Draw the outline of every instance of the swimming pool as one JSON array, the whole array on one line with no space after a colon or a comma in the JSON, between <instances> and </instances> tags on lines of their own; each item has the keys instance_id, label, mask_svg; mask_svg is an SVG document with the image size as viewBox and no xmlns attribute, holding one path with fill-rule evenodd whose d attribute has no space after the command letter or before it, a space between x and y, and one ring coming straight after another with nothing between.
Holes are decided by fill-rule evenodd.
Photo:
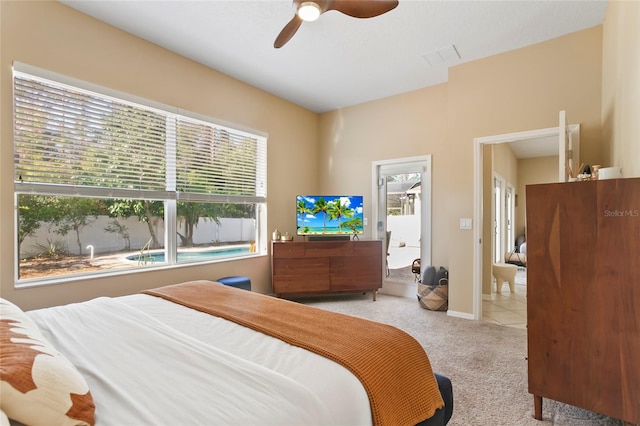
<instances>
[{"instance_id":1,"label":"swimming pool","mask_svg":"<svg viewBox=\"0 0 640 426\"><path fill-rule=\"evenodd\" d=\"M249 246L231 247L229 247L198 251L178 251L177 256L177 261L200 260L210 259L227 256L247 253L251 252ZM147 252L142 255L139 253L129 255L125 257L126 260L133 261L143 261L147 263L165 262L165 256L164 251L155 251L153 252Z\"/></svg>"}]
</instances>

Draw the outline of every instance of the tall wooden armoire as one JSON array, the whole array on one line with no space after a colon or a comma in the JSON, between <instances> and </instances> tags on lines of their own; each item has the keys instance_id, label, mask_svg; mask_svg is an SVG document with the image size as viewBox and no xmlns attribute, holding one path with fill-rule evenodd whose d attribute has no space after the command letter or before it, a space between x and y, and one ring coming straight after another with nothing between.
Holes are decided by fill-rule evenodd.
<instances>
[{"instance_id":1,"label":"tall wooden armoire","mask_svg":"<svg viewBox=\"0 0 640 426\"><path fill-rule=\"evenodd\" d=\"M534 395L534 417L542 419L542 398L549 398L635 424L640 424L640 178L533 185L526 186L528 377L529 392Z\"/></svg>"}]
</instances>

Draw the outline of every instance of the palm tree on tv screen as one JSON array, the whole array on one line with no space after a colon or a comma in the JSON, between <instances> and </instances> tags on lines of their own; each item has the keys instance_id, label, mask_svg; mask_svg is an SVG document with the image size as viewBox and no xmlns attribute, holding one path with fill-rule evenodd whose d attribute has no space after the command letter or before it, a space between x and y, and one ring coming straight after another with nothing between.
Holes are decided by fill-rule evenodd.
<instances>
[{"instance_id":1,"label":"palm tree on tv screen","mask_svg":"<svg viewBox=\"0 0 640 426\"><path fill-rule=\"evenodd\" d=\"M353 217L353 218L349 220L342 223L343 226L347 228L351 229L354 234L357 234L358 230L362 228L363 226L362 219L359 217Z\"/></svg>"},{"instance_id":2,"label":"palm tree on tv screen","mask_svg":"<svg viewBox=\"0 0 640 426\"><path fill-rule=\"evenodd\" d=\"M312 211L313 214L322 213L324 221L323 222L323 234L326 234L326 220L328 212L329 206L325 199L322 197L315 201Z\"/></svg>"},{"instance_id":3,"label":"palm tree on tv screen","mask_svg":"<svg viewBox=\"0 0 640 426\"><path fill-rule=\"evenodd\" d=\"M303 198L300 198L297 203L297 214L299 214L301 218L301 228L303 228L304 230L304 225L305 217L307 214L311 213L311 209L308 208L306 202Z\"/></svg>"},{"instance_id":4,"label":"palm tree on tv screen","mask_svg":"<svg viewBox=\"0 0 640 426\"><path fill-rule=\"evenodd\" d=\"M340 222L341 218L352 218L354 215L354 210L346 205L347 201L339 198L329 203L328 213L331 220L338 220L338 233L342 234L342 223Z\"/></svg>"}]
</instances>

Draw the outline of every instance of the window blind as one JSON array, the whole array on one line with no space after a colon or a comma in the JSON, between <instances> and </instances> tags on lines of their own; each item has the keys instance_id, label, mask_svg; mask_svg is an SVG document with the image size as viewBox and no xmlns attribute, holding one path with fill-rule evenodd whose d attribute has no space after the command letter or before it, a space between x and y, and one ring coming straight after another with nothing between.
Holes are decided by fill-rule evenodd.
<instances>
[{"instance_id":1,"label":"window blind","mask_svg":"<svg viewBox=\"0 0 640 426\"><path fill-rule=\"evenodd\" d=\"M156 197L159 192L173 192L179 194L165 197L189 201L266 202L266 138L243 131L168 111L164 111L74 87L22 72L15 71L14 79L14 158L17 183L53 185L62 186L59 193L68 193L70 187L82 196L82 188L93 188L101 194L100 188L154 192ZM49 187L45 192L53 192Z\"/></svg>"},{"instance_id":2,"label":"window blind","mask_svg":"<svg viewBox=\"0 0 640 426\"><path fill-rule=\"evenodd\" d=\"M164 190L166 181L165 144L166 118L156 112L95 95L58 86L53 83L18 74L14 79L14 124L15 169L18 178L21 182L79 186L151 190Z\"/></svg>"},{"instance_id":3,"label":"window blind","mask_svg":"<svg viewBox=\"0 0 640 426\"><path fill-rule=\"evenodd\" d=\"M266 177L264 163L265 156L260 138L239 132L185 118L178 118L176 128L177 150L177 188L181 194L179 198L184 198L186 194L209 194L230 197L265 197Z\"/></svg>"}]
</instances>

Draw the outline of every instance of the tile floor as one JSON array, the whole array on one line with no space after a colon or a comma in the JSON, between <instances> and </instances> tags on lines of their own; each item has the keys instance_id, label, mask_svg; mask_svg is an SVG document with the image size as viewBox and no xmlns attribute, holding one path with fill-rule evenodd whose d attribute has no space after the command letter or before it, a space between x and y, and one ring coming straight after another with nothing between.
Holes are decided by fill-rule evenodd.
<instances>
[{"instance_id":1,"label":"tile floor","mask_svg":"<svg viewBox=\"0 0 640 426\"><path fill-rule=\"evenodd\" d=\"M496 293L494 283L491 299L485 298L483 302L482 320L485 321L517 328L526 328L527 313L526 310L526 270L523 268L519 268L516 277L515 293L511 293L509 289L508 283L504 283L500 293Z\"/></svg>"}]
</instances>

